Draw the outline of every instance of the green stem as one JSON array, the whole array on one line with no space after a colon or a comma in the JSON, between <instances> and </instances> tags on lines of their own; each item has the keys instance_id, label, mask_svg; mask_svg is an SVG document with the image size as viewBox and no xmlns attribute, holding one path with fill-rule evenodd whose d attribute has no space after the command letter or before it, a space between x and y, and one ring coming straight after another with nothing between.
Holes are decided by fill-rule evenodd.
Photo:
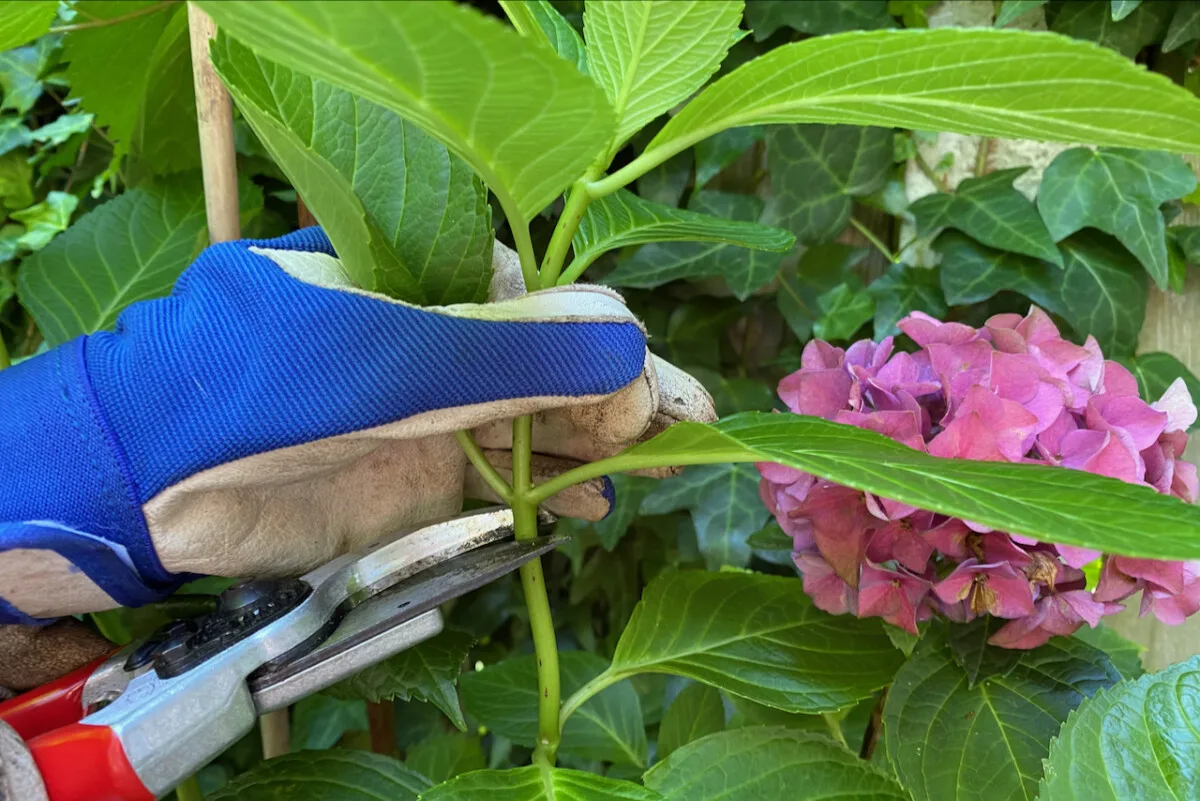
<instances>
[{"instance_id":1,"label":"green stem","mask_svg":"<svg viewBox=\"0 0 1200 801\"><path fill-rule=\"evenodd\" d=\"M541 273L541 287L548 288L556 285L575 233L592 199L588 191L588 183L600 174L600 169L594 167L572 185L562 213L557 223L543 261Z\"/></svg>"},{"instance_id":2,"label":"green stem","mask_svg":"<svg viewBox=\"0 0 1200 801\"><path fill-rule=\"evenodd\" d=\"M880 252L891 263L896 263L897 258L885 244L866 226L851 216L850 224Z\"/></svg>"},{"instance_id":3,"label":"green stem","mask_svg":"<svg viewBox=\"0 0 1200 801\"><path fill-rule=\"evenodd\" d=\"M556 281L556 286L563 286L573 284L596 259L594 257L574 258L570 264L562 273Z\"/></svg>"},{"instance_id":4,"label":"green stem","mask_svg":"<svg viewBox=\"0 0 1200 801\"><path fill-rule=\"evenodd\" d=\"M487 459L469 431L456 431L456 437L471 463L491 488L503 502L512 505L513 499L512 487L504 479Z\"/></svg>"},{"instance_id":5,"label":"green stem","mask_svg":"<svg viewBox=\"0 0 1200 801\"><path fill-rule=\"evenodd\" d=\"M513 216L509 209L505 208L509 223L520 262L523 276L527 291L535 291L539 285L539 280L536 257L534 252L528 224L523 218Z\"/></svg>"},{"instance_id":6,"label":"green stem","mask_svg":"<svg viewBox=\"0 0 1200 801\"><path fill-rule=\"evenodd\" d=\"M923 156L917 148L914 152L914 160L920 170L925 176L940 192L949 193L952 191L947 184L942 176L938 176L933 168Z\"/></svg>"},{"instance_id":7,"label":"green stem","mask_svg":"<svg viewBox=\"0 0 1200 801\"><path fill-rule=\"evenodd\" d=\"M177 801L203 801L204 797L202 792L196 775L192 775L175 788L175 792Z\"/></svg>"},{"instance_id":8,"label":"green stem","mask_svg":"<svg viewBox=\"0 0 1200 801\"><path fill-rule=\"evenodd\" d=\"M534 763L550 766L554 764L560 737L559 725L561 693L556 635L540 560L534 560L521 567L519 572L530 620L532 637L537 661L538 687L538 741L533 755ZM514 530L517 540L529 540L537 537L537 502L532 499L532 476L531 463L532 417L526 416L513 420L513 500Z\"/></svg>"},{"instance_id":9,"label":"green stem","mask_svg":"<svg viewBox=\"0 0 1200 801\"><path fill-rule=\"evenodd\" d=\"M685 455L665 453L646 455L636 453L623 454L584 464L562 473L535 487L526 495L526 500L538 504L569 487L605 475L659 467L672 467L703 464L714 464L762 460L753 458L745 449L732 448L728 451L714 450Z\"/></svg>"},{"instance_id":10,"label":"green stem","mask_svg":"<svg viewBox=\"0 0 1200 801\"><path fill-rule=\"evenodd\" d=\"M848 750L850 750L841 727L840 721L835 713L822 713L822 716L831 735L835 741Z\"/></svg>"},{"instance_id":11,"label":"green stem","mask_svg":"<svg viewBox=\"0 0 1200 801\"><path fill-rule=\"evenodd\" d=\"M10 366L11 364L10 356L2 336L0 336L0 370L4 369Z\"/></svg>"},{"instance_id":12,"label":"green stem","mask_svg":"<svg viewBox=\"0 0 1200 801\"><path fill-rule=\"evenodd\" d=\"M981 177L986 174L987 168L987 164L990 153L993 140L988 137L983 137L980 141L975 164L974 175L977 177Z\"/></svg>"},{"instance_id":13,"label":"green stem","mask_svg":"<svg viewBox=\"0 0 1200 801\"><path fill-rule=\"evenodd\" d=\"M582 686L563 704L560 716L560 725L564 727L568 718L592 697L612 685L628 677L630 674L614 671L610 668Z\"/></svg>"}]
</instances>

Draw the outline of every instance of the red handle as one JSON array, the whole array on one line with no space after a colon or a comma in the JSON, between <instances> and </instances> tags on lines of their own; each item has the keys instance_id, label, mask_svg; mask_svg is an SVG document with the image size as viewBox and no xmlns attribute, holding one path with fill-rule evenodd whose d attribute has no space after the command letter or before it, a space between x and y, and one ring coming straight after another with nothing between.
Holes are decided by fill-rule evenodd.
<instances>
[{"instance_id":1,"label":"red handle","mask_svg":"<svg viewBox=\"0 0 1200 801\"><path fill-rule=\"evenodd\" d=\"M39 735L81 720L84 715L82 697L85 684L97 667L107 660L106 655L57 679L0 704L0 719L13 728L24 740L28 741Z\"/></svg>"},{"instance_id":2,"label":"red handle","mask_svg":"<svg viewBox=\"0 0 1200 801\"><path fill-rule=\"evenodd\" d=\"M109 727L73 723L41 735L28 742L29 748L42 776L50 801L154 801L155 796L146 788L132 767L120 741Z\"/></svg>"}]
</instances>

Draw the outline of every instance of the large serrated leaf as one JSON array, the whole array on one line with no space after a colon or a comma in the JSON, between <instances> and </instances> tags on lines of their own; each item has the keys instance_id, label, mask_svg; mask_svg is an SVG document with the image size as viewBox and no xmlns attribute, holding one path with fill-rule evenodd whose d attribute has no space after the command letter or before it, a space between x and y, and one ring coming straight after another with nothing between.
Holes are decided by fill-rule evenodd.
<instances>
[{"instance_id":1,"label":"large serrated leaf","mask_svg":"<svg viewBox=\"0 0 1200 801\"><path fill-rule=\"evenodd\" d=\"M1200 734L1195 723L1200 716L1200 658L1193 658L1163 671L1123 683L1096 695L1073 712L1050 747L1038 801L1184 801L1200 797Z\"/></svg>"},{"instance_id":2,"label":"large serrated leaf","mask_svg":"<svg viewBox=\"0 0 1200 801\"><path fill-rule=\"evenodd\" d=\"M578 33L547 0L500 0L500 4L517 30L532 41L546 44L562 58L574 64L581 73L587 74L587 57L584 42Z\"/></svg>"},{"instance_id":3,"label":"large serrated leaf","mask_svg":"<svg viewBox=\"0 0 1200 801\"><path fill-rule=\"evenodd\" d=\"M662 801L662 795L631 782L602 777L591 773L542 765L506 770L491 770L469 773L425 792L421 796L421 801Z\"/></svg>"},{"instance_id":4,"label":"large serrated leaf","mask_svg":"<svg viewBox=\"0 0 1200 801\"><path fill-rule=\"evenodd\" d=\"M41 36L46 33L57 15L59 3L55 0L8 0L0 3L0 52L21 46Z\"/></svg>"},{"instance_id":5,"label":"large serrated leaf","mask_svg":"<svg viewBox=\"0 0 1200 801\"><path fill-rule=\"evenodd\" d=\"M1162 203L1185 196L1196 188L1197 180L1190 167L1178 157L1171 154L1109 148L1098 149L1076 148L1061 152L1046 170L1040 187L1037 205L1052 237L1056 242L1086 227L1096 228L1114 236L1133 253L1161 288L1166 289L1168 278L1168 259L1165 240L1165 221L1159 208Z\"/></svg>"},{"instance_id":6,"label":"large serrated leaf","mask_svg":"<svg viewBox=\"0 0 1200 801\"><path fill-rule=\"evenodd\" d=\"M510 213L529 220L583 172L610 142L615 126L611 109L597 85L547 48L529 44L516 32L470 8L447 2L396 3L382 2L305 2L282 0L250 3L202 2L222 30L242 41L266 58L351 92L394 111L442 141L473 167Z\"/></svg>"},{"instance_id":7,"label":"large serrated leaf","mask_svg":"<svg viewBox=\"0 0 1200 801\"><path fill-rule=\"evenodd\" d=\"M591 75L604 90L616 113L618 124L611 153L653 118L669 109L701 87L716 70L729 47L742 35L738 31L743 5L739 0L624 0L619 2L587 0L584 13L585 36Z\"/></svg>"},{"instance_id":8,"label":"large serrated leaf","mask_svg":"<svg viewBox=\"0 0 1200 801\"><path fill-rule=\"evenodd\" d=\"M671 570L659 575L647 588L619 642L608 675L612 678L646 672L680 674L758 703L793 712L817 712L841 709L869 695L889 681L901 658L876 621L832 617L817 609L798 587L794 579L737 571L715 573Z\"/></svg>"},{"instance_id":9,"label":"large serrated leaf","mask_svg":"<svg viewBox=\"0 0 1200 801\"><path fill-rule=\"evenodd\" d=\"M816 122L901 127L979 135L1042 139L1190 152L1200 149L1200 101L1162 76L1150 73L1118 55L1087 43L1049 34L1010 30L947 29L857 32L818 37L780 47L736 69L702 91L659 132L646 151L661 160L721 130L752 124Z\"/></svg>"},{"instance_id":10,"label":"large serrated leaf","mask_svg":"<svg viewBox=\"0 0 1200 801\"><path fill-rule=\"evenodd\" d=\"M391 801L414 801L431 786L427 779L391 757L355 750L340 749L327 751L307 751L269 760L242 774L216 792L207 796L208 801L293 801L299 797L309 801L377 801L383 797Z\"/></svg>"},{"instance_id":11,"label":"large serrated leaf","mask_svg":"<svg viewBox=\"0 0 1200 801\"><path fill-rule=\"evenodd\" d=\"M48 343L53 347L78 336L110 327L124 308L131 303L168 294L177 278L206 243L204 199L197 182L178 180L157 187L132 189L90 211L43 249L24 261L19 275L20 299L33 315Z\"/></svg>"},{"instance_id":12,"label":"large serrated leaf","mask_svg":"<svg viewBox=\"0 0 1200 801\"><path fill-rule=\"evenodd\" d=\"M607 473L657 466L735 462L771 462L787 465L822 478L953 517L963 518L1000 530L1060 543L1145 558L1200 559L1200 508L1148 488L1089 473L1054 466L943 459L924 454L874 432L802 415L746 412L710 425L686 422L676 424L654 438L598 465Z\"/></svg>"},{"instance_id":13,"label":"large serrated leaf","mask_svg":"<svg viewBox=\"0 0 1200 801\"><path fill-rule=\"evenodd\" d=\"M249 122L325 229L352 277L360 286L416 303L439 304L486 300L492 269L493 232L486 190L464 162L414 125L384 107L260 58L240 43L223 36L213 47L214 63Z\"/></svg>"},{"instance_id":14,"label":"large serrated leaf","mask_svg":"<svg viewBox=\"0 0 1200 801\"><path fill-rule=\"evenodd\" d=\"M899 780L916 801L1033 801L1051 739L1072 710L1088 697L1120 680L1120 676L1105 654L1077 640L1057 637L1038 649L1018 653L1016 664L1006 673L988 676L970 688L967 673L951 656L943 627L925 636L888 691L883 717L887 754Z\"/></svg>"},{"instance_id":15,"label":"large serrated leaf","mask_svg":"<svg viewBox=\"0 0 1200 801\"><path fill-rule=\"evenodd\" d=\"M782 727L749 727L715 734L684 746L645 774L646 786L659 792L670 801L750 801L786 798L790 801L816 801L833 798L849 801L902 801L909 797L890 778L853 754L820 735Z\"/></svg>"},{"instance_id":16,"label":"large serrated leaf","mask_svg":"<svg viewBox=\"0 0 1200 801\"><path fill-rule=\"evenodd\" d=\"M1079 333L1093 335L1109 358L1124 358L1134 353L1144 318L1147 293L1146 275L1132 255L1117 241L1094 230L1085 230L1061 242L1059 246L1065 256L1062 284L1063 315Z\"/></svg>"},{"instance_id":17,"label":"large serrated leaf","mask_svg":"<svg viewBox=\"0 0 1200 801\"><path fill-rule=\"evenodd\" d=\"M674 208L644 200L629 192L622 190L590 204L582 220L573 241L574 258L565 273L575 278L605 251L654 242L711 242L773 252L786 252L794 246L795 238L782 229Z\"/></svg>"},{"instance_id":18,"label":"large serrated leaf","mask_svg":"<svg viewBox=\"0 0 1200 801\"><path fill-rule=\"evenodd\" d=\"M725 711L721 693L711 686L695 683L688 686L678 694L667 709L659 728L657 753L660 764L673 752L694 741L722 730L725 725Z\"/></svg>"},{"instance_id":19,"label":"large serrated leaf","mask_svg":"<svg viewBox=\"0 0 1200 801\"><path fill-rule=\"evenodd\" d=\"M326 689L325 693L341 699L361 698L373 702L413 699L433 703L461 730L466 731L466 724L460 707L456 686L463 663L475 640L474 636L466 632L450 629L433 638L401 652Z\"/></svg>"},{"instance_id":20,"label":"large serrated leaf","mask_svg":"<svg viewBox=\"0 0 1200 801\"><path fill-rule=\"evenodd\" d=\"M462 774L484 769L486 765L479 736L456 732L437 731L405 750L405 761L410 768L435 783L441 783Z\"/></svg>"},{"instance_id":21,"label":"large serrated leaf","mask_svg":"<svg viewBox=\"0 0 1200 801\"><path fill-rule=\"evenodd\" d=\"M561 751L585 758L645 767L647 755L647 744L638 697L631 685L627 682L607 689L593 697L568 720L563 728ZM537 744L538 690L534 655L509 659L476 672L464 674L461 680L463 698L468 712L491 730L523 746L532 747ZM600 656L584 651L567 651L560 654L563 695L567 696L604 671L606 663Z\"/></svg>"}]
</instances>

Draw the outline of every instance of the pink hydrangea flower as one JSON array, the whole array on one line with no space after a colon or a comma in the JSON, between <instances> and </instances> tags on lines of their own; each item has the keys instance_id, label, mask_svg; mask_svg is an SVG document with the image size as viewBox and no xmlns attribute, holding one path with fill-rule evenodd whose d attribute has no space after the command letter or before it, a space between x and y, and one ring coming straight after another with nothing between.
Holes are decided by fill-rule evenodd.
<instances>
[{"instance_id":1,"label":"pink hydrangea flower","mask_svg":"<svg viewBox=\"0 0 1200 801\"><path fill-rule=\"evenodd\" d=\"M1080 346L1063 339L1051 318L1034 306L1027 315L995 315L979 329L914 312L897 325L920 349L912 353L895 351L893 339L858 341L845 350L815 339L804 348L800 370L780 381L779 394L791 411L868 429L938 457L1048 464L1110 476L1195 503L1200 492L1196 466L1181 459L1198 411L1181 379L1151 404L1140 398L1135 378L1118 363L1105 359L1093 337ZM785 466L760 463L761 497L794 543L794 558L806 591L825 612L880 618L910 632L936 613L961 623L985 614L1008 620L990 640L998 647L1037 648L1053 636L1069 634L1123 608L1121 602L1140 591L1142 612L1174 625L1200 610L1200 564L1105 556L1091 549L1041 542L847 488ZM1081 567L1104 558L1097 585L1088 588Z\"/></svg>"}]
</instances>

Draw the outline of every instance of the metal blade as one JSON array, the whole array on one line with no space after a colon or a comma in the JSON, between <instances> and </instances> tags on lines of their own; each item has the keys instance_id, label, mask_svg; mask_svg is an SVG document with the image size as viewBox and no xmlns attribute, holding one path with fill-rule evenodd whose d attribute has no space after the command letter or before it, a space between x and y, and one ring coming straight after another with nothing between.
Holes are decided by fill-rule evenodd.
<instances>
[{"instance_id":1,"label":"metal blade","mask_svg":"<svg viewBox=\"0 0 1200 801\"><path fill-rule=\"evenodd\" d=\"M568 539L563 537L541 537L527 542L505 541L484 546L428 568L398 584L365 600L348 613L336 630L317 647L283 664L269 667L250 677L250 686L259 714L288 705L436 634L442 629L438 606L486 584L553 550Z\"/></svg>"}]
</instances>

